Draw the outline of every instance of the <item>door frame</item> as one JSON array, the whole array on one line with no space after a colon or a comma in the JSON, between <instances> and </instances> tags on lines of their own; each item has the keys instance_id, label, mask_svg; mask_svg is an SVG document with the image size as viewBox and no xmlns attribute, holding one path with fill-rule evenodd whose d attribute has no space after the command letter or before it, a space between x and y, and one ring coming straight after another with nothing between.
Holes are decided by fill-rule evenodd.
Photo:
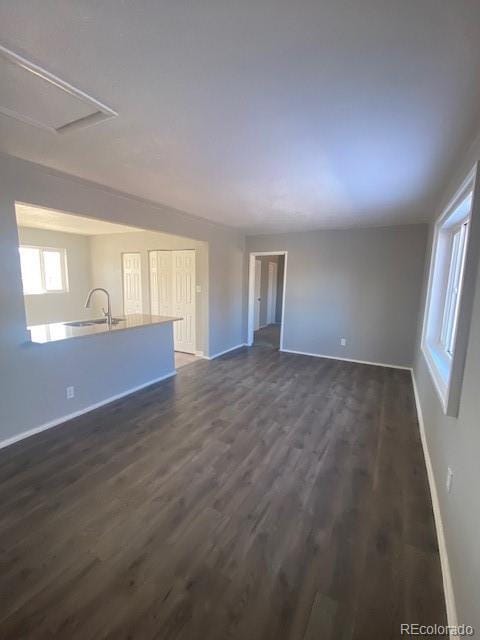
<instances>
[{"instance_id":1,"label":"door frame","mask_svg":"<svg viewBox=\"0 0 480 640\"><path fill-rule=\"evenodd\" d=\"M288 251L282 249L281 251L253 252L249 252L249 286L248 290L247 339L248 346L252 346L254 338L254 315L255 293L255 258L262 256L277 256L284 255L283 291L282 300L281 321L280 342L279 348L282 352L284 348L285 308L287 276L287 267Z\"/></svg>"}]
</instances>

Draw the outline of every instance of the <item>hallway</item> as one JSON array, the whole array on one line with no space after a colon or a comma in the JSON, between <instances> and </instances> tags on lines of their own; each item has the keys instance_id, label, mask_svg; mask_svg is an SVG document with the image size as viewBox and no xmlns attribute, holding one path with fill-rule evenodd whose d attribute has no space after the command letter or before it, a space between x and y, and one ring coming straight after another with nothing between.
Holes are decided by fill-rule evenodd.
<instances>
[{"instance_id":1,"label":"hallway","mask_svg":"<svg viewBox=\"0 0 480 640\"><path fill-rule=\"evenodd\" d=\"M280 341L281 325L278 323L274 323L266 326L254 332L254 346L259 346L272 348L278 350L280 346Z\"/></svg>"}]
</instances>

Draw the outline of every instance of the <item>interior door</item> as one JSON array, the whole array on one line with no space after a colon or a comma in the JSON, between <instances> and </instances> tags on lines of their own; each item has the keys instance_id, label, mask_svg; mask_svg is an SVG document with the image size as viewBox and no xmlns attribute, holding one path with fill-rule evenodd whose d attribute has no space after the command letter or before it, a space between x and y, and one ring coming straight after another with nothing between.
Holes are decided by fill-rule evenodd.
<instances>
[{"instance_id":1,"label":"interior door","mask_svg":"<svg viewBox=\"0 0 480 640\"><path fill-rule=\"evenodd\" d=\"M277 276L278 264L269 261L268 266L268 295L267 318L267 324L271 324L275 322L276 314L277 290Z\"/></svg>"},{"instance_id":2,"label":"interior door","mask_svg":"<svg viewBox=\"0 0 480 640\"><path fill-rule=\"evenodd\" d=\"M260 309L261 299L260 295L261 291L261 270L262 264L259 259L255 259L255 299L254 330L258 330L260 327Z\"/></svg>"},{"instance_id":3,"label":"interior door","mask_svg":"<svg viewBox=\"0 0 480 640\"><path fill-rule=\"evenodd\" d=\"M173 306L172 291L172 251L159 250L149 252L150 276L150 295L151 311L152 315L164 315L169 316L173 315L172 306Z\"/></svg>"},{"instance_id":4,"label":"interior door","mask_svg":"<svg viewBox=\"0 0 480 640\"><path fill-rule=\"evenodd\" d=\"M125 315L135 314L139 314L143 313L142 296L141 253L123 253L123 283L124 305L124 311Z\"/></svg>"},{"instance_id":5,"label":"interior door","mask_svg":"<svg viewBox=\"0 0 480 640\"><path fill-rule=\"evenodd\" d=\"M174 322L174 346L175 350L189 353L195 353L196 338L195 331L195 250L183 250L181 251L172 251L172 285L173 303L172 312L174 316L182 317L182 320Z\"/></svg>"},{"instance_id":6,"label":"interior door","mask_svg":"<svg viewBox=\"0 0 480 640\"><path fill-rule=\"evenodd\" d=\"M151 315L160 315L159 311L158 280L158 268L157 251L149 251L149 273L150 295L150 311Z\"/></svg>"}]
</instances>

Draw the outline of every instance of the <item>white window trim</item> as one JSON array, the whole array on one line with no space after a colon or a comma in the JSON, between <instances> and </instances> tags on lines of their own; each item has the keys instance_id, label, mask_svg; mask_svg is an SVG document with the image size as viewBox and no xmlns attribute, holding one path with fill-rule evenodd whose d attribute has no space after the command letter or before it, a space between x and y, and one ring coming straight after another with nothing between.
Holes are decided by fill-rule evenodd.
<instances>
[{"instance_id":1,"label":"white window trim","mask_svg":"<svg viewBox=\"0 0 480 640\"><path fill-rule=\"evenodd\" d=\"M69 284L67 264L67 253L65 248L59 247L53 247L38 245L25 244L21 243L19 248L35 249L40 251L41 275L42 291L34 293L24 293L24 297L31 296L64 294L69 292ZM45 280L45 272L43 252L46 251L52 251L60 253L62 262L62 289L56 290L50 290L46 289Z\"/></svg>"},{"instance_id":2,"label":"white window trim","mask_svg":"<svg viewBox=\"0 0 480 640\"><path fill-rule=\"evenodd\" d=\"M435 224L430 260L430 265L421 342L422 351L436 390L439 396L444 413L455 418L458 414L467 349L480 247L480 229L479 196L480 186L476 179L478 163L476 164ZM444 278L438 270L446 267L436 263L442 260L442 250L445 255L445 261L451 255L449 249L441 244L445 242L443 231L448 228L453 229L468 220L468 232L463 269L462 287L460 293L453 354L447 354L440 344L440 334L434 340L431 333L437 331L441 320L435 319L435 312L443 317L445 301L445 291L439 291L440 279L444 282ZM472 197L469 212L457 211L461 203L470 195ZM442 301L434 302L433 295L442 296Z\"/></svg>"}]
</instances>

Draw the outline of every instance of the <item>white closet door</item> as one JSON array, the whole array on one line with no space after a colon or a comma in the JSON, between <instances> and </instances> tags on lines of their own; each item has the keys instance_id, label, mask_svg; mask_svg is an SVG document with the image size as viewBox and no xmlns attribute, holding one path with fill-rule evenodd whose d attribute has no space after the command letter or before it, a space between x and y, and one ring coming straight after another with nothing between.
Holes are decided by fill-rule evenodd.
<instances>
[{"instance_id":1,"label":"white closet door","mask_svg":"<svg viewBox=\"0 0 480 640\"><path fill-rule=\"evenodd\" d=\"M158 281L158 266L157 251L149 251L149 272L150 294L150 311L151 315L160 315L159 308Z\"/></svg>"},{"instance_id":2,"label":"white closet door","mask_svg":"<svg viewBox=\"0 0 480 640\"><path fill-rule=\"evenodd\" d=\"M156 251L150 251L150 290L151 312L154 315L172 316L172 312L172 251L166 250L167 251L160 250Z\"/></svg>"},{"instance_id":3,"label":"white closet door","mask_svg":"<svg viewBox=\"0 0 480 640\"><path fill-rule=\"evenodd\" d=\"M191 353L195 353L196 338L195 333L195 250L172 251L173 264L172 267L173 275L172 279L173 301L173 315L183 318L182 320L174 322L174 344L175 350Z\"/></svg>"},{"instance_id":4,"label":"white closet door","mask_svg":"<svg viewBox=\"0 0 480 640\"><path fill-rule=\"evenodd\" d=\"M125 315L135 314L139 314L143 313L142 296L141 269L141 253L123 253L123 280L124 302L124 311Z\"/></svg>"}]
</instances>

